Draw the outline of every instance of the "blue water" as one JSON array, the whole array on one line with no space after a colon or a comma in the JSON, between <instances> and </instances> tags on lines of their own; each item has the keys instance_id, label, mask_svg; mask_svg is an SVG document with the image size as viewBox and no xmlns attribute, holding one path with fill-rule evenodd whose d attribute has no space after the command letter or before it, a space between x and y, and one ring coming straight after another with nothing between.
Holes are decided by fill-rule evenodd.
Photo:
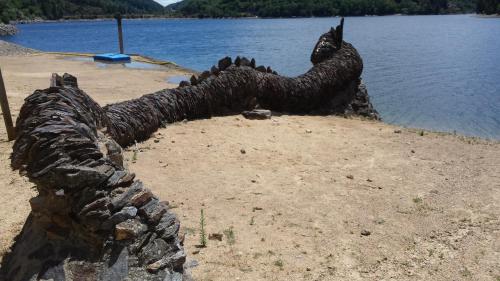
<instances>
[{"instance_id":1,"label":"blue water","mask_svg":"<svg viewBox=\"0 0 500 281\"><path fill-rule=\"evenodd\" d=\"M412 16L356 17L346 19L345 39L356 46L364 59L365 67L363 76L374 104L386 122L408 126L500 139L500 18L479 18L468 15L452 16ZM310 68L309 56L318 37L338 22L338 18L314 18L310 19L238 19L210 20L183 19L167 20L128 20L124 22L125 50L129 53L138 53L175 62L186 67L198 70L206 70L221 57L241 55L256 58L258 64L270 65L281 74L298 75ZM117 50L116 26L113 21L75 22L20 25L21 33L6 40L33 48L48 51L94 52L108 52Z\"/></svg>"}]
</instances>

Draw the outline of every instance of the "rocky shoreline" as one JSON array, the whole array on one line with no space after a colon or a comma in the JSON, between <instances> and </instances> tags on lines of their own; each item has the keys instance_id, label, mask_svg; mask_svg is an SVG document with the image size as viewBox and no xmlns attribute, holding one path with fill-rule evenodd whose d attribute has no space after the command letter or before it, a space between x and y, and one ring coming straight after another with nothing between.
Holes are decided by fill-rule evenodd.
<instances>
[{"instance_id":1,"label":"rocky shoreline","mask_svg":"<svg viewBox=\"0 0 500 281\"><path fill-rule=\"evenodd\" d=\"M18 29L13 25L7 24L1 24L0 22L0 36L9 36L14 35L18 33Z\"/></svg>"},{"instance_id":2,"label":"rocky shoreline","mask_svg":"<svg viewBox=\"0 0 500 281\"><path fill-rule=\"evenodd\" d=\"M36 50L28 48L15 44L0 40L0 56L19 56L32 54L37 52Z\"/></svg>"}]
</instances>

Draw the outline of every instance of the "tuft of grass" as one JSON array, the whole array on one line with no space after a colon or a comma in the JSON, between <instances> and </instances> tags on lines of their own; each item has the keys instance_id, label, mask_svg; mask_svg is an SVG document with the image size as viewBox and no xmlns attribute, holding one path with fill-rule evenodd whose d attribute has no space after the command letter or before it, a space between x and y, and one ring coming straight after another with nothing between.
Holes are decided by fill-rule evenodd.
<instances>
[{"instance_id":1,"label":"tuft of grass","mask_svg":"<svg viewBox=\"0 0 500 281\"><path fill-rule=\"evenodd\" d=\"M423 199L422 201L422 198L418 197L414 198L413 197L413 202L417 204L422 203Z\"/></svg>"},{"instance_id":2,"label":"tuft of grass","mask_svg":"<svg viewBox=\"0 0 500 281\"><path fill-rule=\"evenodd\" d=\"M188 235L195 235L195 231L196 232L194 228L186 227L184 229L184 233Z\"/></svg>"},{"instance_id":3,"label":"tuft of grass","mask_svg":"<svg viewBox=\"0 0 500 281\"><path fill-rule=\"evenodd\" d=\"M424 130L420 131L419 135L422 136L424 136L424 131L422 131Z\"/></svg>"},{"instance_id":4,"label":"tuft of grass","mask_svg":"<svg viewBox=\"0 0 500 281\"><path fill-rule=\"evenodd\" d=\"M204 211L205 210L201 209L200 216L200 246L204 248L205 247L207 246L207 238L205 228L205 220Z\"/></svg>"},{"instance_id":5,"label":"tuft of grass","mask_svg":"<svg viewBox=\"0 0 500 281\"><path fill-rule=\"evenodd\" d=\"M279 259L275 261L274 262L273 264L278 267L281 269L279 270L283 270L284 264L284 262L280 259Z\"/></svg>"},{"instance_id":6,"label":"tuft of grass","mask_svg":"<svg viewBox=\"0 0 500 281\"><path fill-rule=\"evenodd\" d=\"M234 245L236 241L235 235L232 225L231 227L223 231L227 239L227 243L230 245Z\"/></svg>"}]
</instances>

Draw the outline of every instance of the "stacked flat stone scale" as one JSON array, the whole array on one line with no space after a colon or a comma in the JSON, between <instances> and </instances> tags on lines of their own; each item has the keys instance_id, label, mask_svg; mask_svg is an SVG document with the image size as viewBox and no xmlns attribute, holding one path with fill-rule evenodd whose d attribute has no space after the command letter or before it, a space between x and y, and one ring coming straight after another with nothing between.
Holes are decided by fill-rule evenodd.
<instances>
[{"instance_id":1,"label":"stacked flat stone scale","mask_svg":"<svg viewBox=\"0 0 500 281\"><path fill-rule=\"evenodd\" d=\"M10 252L4 257L0 270L0 280L11 281L38 280L141 280L150 281L191 280L185 264L186 256L183 247L183 238L179 233L180 222L168 206L143 185L124 165L122 147L147 139L159 128L169 123L184 120L236 114L254 110L257 104L261 109L298 114L322 112L326 114L352 114L378 119L378 115L371 105L366 89L361 83L362 61L355 48L342 40L342 25L322 35L310 58L314 65L307 73L295 78L283 77L267 67L255 67L255 60L223 58L212 70L181 84L178 88L165 90L143 96L139 98L102 107L80 89L76 78L70 75L54 76L51 88L36 91L25 100L16 124L16 138L11 159L12 167L28 177L38 190L38 196L30 200L32 211Z\"/></svg>"}]
</instances>

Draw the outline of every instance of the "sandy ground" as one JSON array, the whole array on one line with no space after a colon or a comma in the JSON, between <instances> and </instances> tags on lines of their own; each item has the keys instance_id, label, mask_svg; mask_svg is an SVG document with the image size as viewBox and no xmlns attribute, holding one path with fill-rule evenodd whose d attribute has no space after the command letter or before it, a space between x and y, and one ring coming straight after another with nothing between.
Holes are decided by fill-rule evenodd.
<instances>
[{"instance_id":1,"label":"sandy ground","mask_svg":"<svg viewBox=\"0 0 500 281\"><path fill-rule=\"evenodd\" d=\"M500 143L437 133L395 127L383 123L335 117L279 116L263 121L251 121L237 116L174 124L158 132L150 140L127 149L126 156L129 168L163 200L168 200L181 220L181 232L186 234L185 246L191 264L199 263L192 269L195 280L500 280ZM133 70L117 67L99 69L92 63L56 59L52 56L43 55L34 57L0 57L13 112L17 113L24 97L37 88L46 88L51 72L69 72L78 76L81 87L102 104L131 98L166 87L165 77L178 73L171 71ZM10 170L8 159L11 147L2 128L0 136L0 250L6 250L24 222L29 211L28 200L34 193L29 182ZM209 240L206 248L196 248L200 241L200 213L203 208L206 234L223 233L223 241Z\"/></svg>"}]
</instances>

